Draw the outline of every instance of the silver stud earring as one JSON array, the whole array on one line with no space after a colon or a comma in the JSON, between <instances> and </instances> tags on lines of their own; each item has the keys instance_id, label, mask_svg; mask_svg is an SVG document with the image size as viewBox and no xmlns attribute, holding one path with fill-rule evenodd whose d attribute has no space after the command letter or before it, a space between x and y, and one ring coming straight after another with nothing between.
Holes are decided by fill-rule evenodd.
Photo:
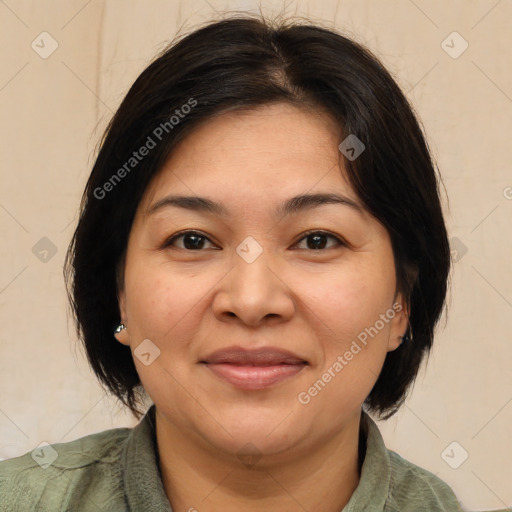
<instances>
[{"instance_id":1,"label":"silver stud earring","mask_svg":"<svg viewBox=\"0 0 512 512\"><path fill-rule=\"evenodd\" d=\"M114 332L117 333L115 334L122 332L120 331L124 330L128 328L123 324L121 324L117 327L116 328Z\"/></svg>"},{"instance_id":2,"label":"silver stud earring","mask_svg":"<svg viewBox=\"0 0 512 512\"><path fill-rule=\"evenodd\" d=\"M409 326L406 332L402 337L401 335L401 342L412 342L413 338L412 333L412 329L410 325Z\"/></svg>"}]
</instances>

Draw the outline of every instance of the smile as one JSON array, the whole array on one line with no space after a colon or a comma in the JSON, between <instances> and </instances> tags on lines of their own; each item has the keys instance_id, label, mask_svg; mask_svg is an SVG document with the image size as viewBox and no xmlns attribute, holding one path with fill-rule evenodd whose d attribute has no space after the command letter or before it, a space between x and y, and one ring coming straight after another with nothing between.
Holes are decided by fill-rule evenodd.
<instances>
[{"instance_id":1,"label":"smile","mask_svg":"<svg viewBox=\"0 0 512 512\"><path fill-rule=\"evenodd\" d=\"M236 347L215 352L201 362L218 377L243 390L259 390L267 388L297 375L309 363L292 353L281 349L269 348L263 348L249 351Z\"/></svg>"}]
</instances>

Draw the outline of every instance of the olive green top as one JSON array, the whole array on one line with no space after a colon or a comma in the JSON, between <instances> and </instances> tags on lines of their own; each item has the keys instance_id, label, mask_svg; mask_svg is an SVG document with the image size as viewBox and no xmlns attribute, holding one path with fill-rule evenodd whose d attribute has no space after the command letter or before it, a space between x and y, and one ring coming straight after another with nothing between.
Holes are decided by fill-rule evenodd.
<instances>
[{"instance_id":1,"label":"olive green top","mask_svg":"<svg viewBox=\"0 0 512 512\"><path fill-rule=\"evenodd\" d=\"M89 512L110 511L172 512L160 475L155 434L155 406L153 405L135 428L118 428L87 436L70 442L51 445L44 445L22 456L0 462L0 512L37 510L38 512L57 511ZM451 489L442 481L431 473L405 460L395 453L386 449L377 425L367 414L362 414L361 431L366 440L366 452L362 466L360 482L349 502L341 512L452 512L463 511ZM202 497L198 497L197 503L190 503L190 510L201 511L200 501Z\"/></svg>"}]
</instances>

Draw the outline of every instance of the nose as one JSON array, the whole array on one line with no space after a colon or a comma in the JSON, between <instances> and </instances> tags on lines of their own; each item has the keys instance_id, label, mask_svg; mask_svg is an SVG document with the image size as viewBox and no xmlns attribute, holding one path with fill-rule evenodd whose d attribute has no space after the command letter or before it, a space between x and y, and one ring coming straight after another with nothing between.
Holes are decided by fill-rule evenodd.
<instances>
[{"instance_id":1,"label":"nose","mask_svg":"<svg viewBox=\"0 0 512 512\"><path fill-rule=\"evenodd\" d=\"M255 327L265 323L278 323L291 319L295 310L292 291L285 278L279 271L279 265L263 252L256 260L249 262L235 254L233 260L233 267L220 283L221 287L215 295L213 306L214 315L221 321L232 321L236 319L248 326Z\"/></svg>"}]
</instances>

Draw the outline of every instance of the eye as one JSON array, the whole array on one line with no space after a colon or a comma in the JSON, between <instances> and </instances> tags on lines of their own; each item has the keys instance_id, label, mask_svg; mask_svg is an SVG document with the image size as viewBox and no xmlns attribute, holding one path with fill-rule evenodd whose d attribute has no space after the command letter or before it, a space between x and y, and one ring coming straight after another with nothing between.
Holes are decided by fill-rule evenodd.
<instances>
[{"instance_id":1,"label":"eye","mask_svg":"<svg viewBox=\"0 0 512 512\"><path fill-rule=\"evenodd\" d=\"M337 242L335 246L345 246L346 244L338 237L327 232L321 231L309 231L298 241L307 240L311 241L307 245L306 249L317 251L317 250L326 249L326 244L326 239L331 239ZM333 247L327 247L328 249Z\"/></svg>"},{"instance_id":2,"label":"eye","mask_svg":"<svg viewBox=\"0 0 512 512\"><path fill-rule=\"evenodd\" d=\"M205 242L211 244L214 249L215 247L210 240L200 232L188 230L184 232L178 233L174 235L166 241L163 247L166 248L170 246L174 246L189 251L198 251L205 248ZM347 245L338 237L328 232L318 231L307 231L302 238L294 245L297 245L304 240L308 240L307 246L299 249L307 249L315 251L333 247L325 247L328 243L327 240L330 239L336 242L334 246L343 246ZM177 246L176 241L182 239L182 246Z\"/></svg>"},{"instance_id":3,"label":"eye","mask_svg":"<svg viewBox=\"0 0 512 512\"><path fill-rule=\"evenodd\" d=\"M203 249L205 241L211 244L211 243L207 237L196 231L186 231L174 235L165 242L164 248L175 245L176 240L182 239L183 243L183 246L177 248L195 251Z\"/></svg>"}]
</instances>

